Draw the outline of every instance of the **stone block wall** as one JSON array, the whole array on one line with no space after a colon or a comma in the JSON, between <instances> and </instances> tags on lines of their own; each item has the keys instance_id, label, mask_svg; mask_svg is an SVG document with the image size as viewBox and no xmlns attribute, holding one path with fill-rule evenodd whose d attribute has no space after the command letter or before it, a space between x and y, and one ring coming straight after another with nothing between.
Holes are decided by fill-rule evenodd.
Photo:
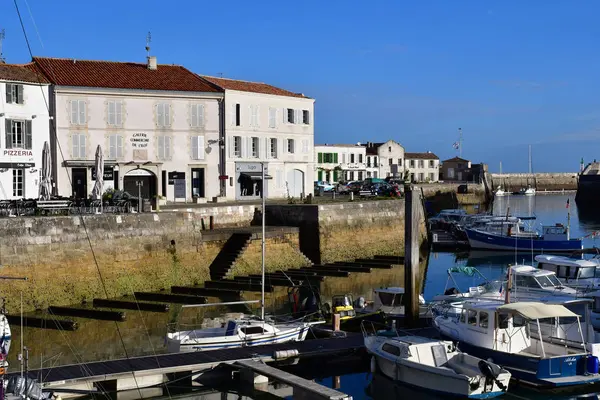
<instances>
[{"instance_id":1,"label":"stone block wall","mask_svg":"<svg viewBox=\"0 0 600 400\"><path fill-rule=\"evenodd\" d=\"M96 297L108 297L100 281L102 277L109 297L130 295L135 291L152 291L169 288L173 285L201 284L209 278L209 267L231 232L216 238L207 234L204 241L200 222L201 214L185 212L164 212L159 214L99 215L79 217L25 217L0 219L0 232L4 240L0 241L0 275L28 277L28 281L3 281L1 295L6 298L9 312L16 312L19 308L20 293L23 292L25 310L44 308L50 305L66 305L89 301ZM280 260L285 260L290 268L305 265L306 261L293 246L298 241L296 232L286 233L287 242L278 237L267 237L267 265L281 265ZM245 268L253 271L260 267L260 259L249 255L244 262Z\"/></svg>"},{"instance_id":2,"label":"stone block wall","mask_svg":"<svg viewBox=\"0 0 600 400\"><path fill-rule=\"evenodd\" d=\"M537 173L533 174L523 173L515 173L513 174L491 174L492 184L494 189L501 185L506 191L517 191L529 185L539 191L549 190L549 191L572 190L577 190L577 173Z\"/></svg>"},{"instance_id":3,"label":"stone block wall","mask_svg":"<svg viewBox=\"0 0 600 400\"><path fill-rule=\"evenodd\" d=\"M300 250L316 264L367 257L375 255L404 255L404 200L386 200L314 205L267 205L266 214L267 224L279 226L298 226L300 230ZM424 218L422 218L422 239L425 238Z\"/></svg>"}]
</instances>

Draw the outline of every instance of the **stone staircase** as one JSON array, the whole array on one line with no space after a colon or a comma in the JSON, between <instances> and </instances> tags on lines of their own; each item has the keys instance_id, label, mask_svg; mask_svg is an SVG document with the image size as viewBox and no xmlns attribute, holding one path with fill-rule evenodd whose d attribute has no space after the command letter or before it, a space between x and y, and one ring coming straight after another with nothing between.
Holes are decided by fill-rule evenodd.
<instances>
[{"instance_id":1,"label":"stone staircase","mask_svg":"<svg viewBox=\"0 0 600 400\"><path fill-rule=\"evenodd\" d=\"M252 234L250 233L233 233L227 241L219 253L215 258L209 267L211 280L218 280L222 279L227 275L234 264L251 242Z\"/></svg>"}]
</instances>

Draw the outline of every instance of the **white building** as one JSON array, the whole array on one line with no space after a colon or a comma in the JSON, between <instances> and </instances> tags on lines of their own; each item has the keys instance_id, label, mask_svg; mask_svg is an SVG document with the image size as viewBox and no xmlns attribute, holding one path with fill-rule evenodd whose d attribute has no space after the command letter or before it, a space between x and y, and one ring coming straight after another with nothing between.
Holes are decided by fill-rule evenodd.
<instances>
[{"instance_id":1,"label":"white building","mask_svg":"<svg viewBox=\"0 0 600 400\"><path fill-rule=\"evenodd\" d=\"M10 199L37 198L39 194L39 186L43 143L50 140L49 115L45 101L48 97L48 83L44 76L35 72L35 68L30 65L11 65L0 63L0 199Z\"/></svg>"},{"instance_id":2,"label":"white building","mask_svg":"<svg viewBox=\"0 0 600 400\"><path fill-rule=\"evenodd\" d=\"M379 178L383 179L389 177L402 178L405 154L404 146L392 140L382 143L377 143L369 142L365 145L366 149L367 167L366 166L367 177Z\"/></svg>"},{"instance_id":3,"label":"white building","mask_svg":"<svg viewBox=\"0 0 600 400\"><path fill-rule=\"evenodd\" d=\"M266 188L266 195L270 198L293 197L297 198L313 193L314 169L314 100L299 93L292 92L261 83L203 76L202 77L223 90L225 94L225 170L222 174L225 194L227 199L246 200L258 199L262 190L261 163L265 163L270 179Z\"/></svg>"},{"instance_id":4,"label":"white building","mask_svg":"<svg viewBox=\"0 0 600 400\"><path fill-rule=\"evenodd\" d=\"M51 103L56 126L56 139L53 148L58 193L65 196L88 197L93 189L95 175L93 171L96 146L102 146L105 162L105 189L111 188L123 190L137 196L140 189L143 198L155 199L160 196L170 201L185 201L209 199L219 195L219 105L223 98L222 91L181 66L156 64L156 57L148 57L148 63L134 63L46 58L36 58L32 60L51 82Z\"/></svg>"},{"instance_id":5,"label":"white building","mask_svg":"<svg viewBox=\"0 0 600 400\"><path fill-rule=\"evenodd\" d=\"M336 183L340 181L345 181L362 180L368 177L366 171L366 148L359 143L355 145L347 144L335 144L315 145L316 180L331 183Z\"/></svg>"},{"instance_id":6,"label":"white building","mask_svg":"<svg viewBox=\"0 0 600 400\"><path fill-rule=\"evenodd\" d=\"M438 156L431 152L421 153L411 153L407 152L405 155L405 163L404 168L406 172L410 176L410 180L414 182L435 182L439 181L440 161Z\"/></svg>"}]
</instances>

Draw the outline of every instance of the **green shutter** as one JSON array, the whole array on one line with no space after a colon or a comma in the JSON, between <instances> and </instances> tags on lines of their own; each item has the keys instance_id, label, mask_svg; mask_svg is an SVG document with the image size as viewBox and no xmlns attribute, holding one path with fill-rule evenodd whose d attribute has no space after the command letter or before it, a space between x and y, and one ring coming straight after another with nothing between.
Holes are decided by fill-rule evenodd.
<instances>
[{"instance_id":1,"label":"green shutter","mask_svg":"<svg viewBox=\"0 0 600 400\"><path fill-rule=\"evenodd\" d=\"M338 182L338 172L339 171L335 170L333 172L333 180L334 182Z\"/></svg>"},{"instance_id":2,"label":"green shutter","mask_svg":"<svg viewBox=\"0 0 600 400\"><path fill-rule=\"evenodd\" d=\"M318 155L318 163L322 163L323 161L323 153L319 152Z\"/></svg>"},{"instance_id":3,"label":"green shutter","mask_svg":"<svg viewBox=\"0 0 600 400\"><path fill-rule=\"evenodd\" d=\"M338 153L334 153L333 157L334 159L334 163L338 163Z\"/></svg>"},{"instance_id":4,"label":"green shutter","mask_svg":"<svg viewBox=\"0 0 600 400\"><path fill-rule=\"evenodd\" d=\"M322 181L323 179L323 172L324 171L320 170L318 172L318 181Z\"/></svg>"}]
</instances>

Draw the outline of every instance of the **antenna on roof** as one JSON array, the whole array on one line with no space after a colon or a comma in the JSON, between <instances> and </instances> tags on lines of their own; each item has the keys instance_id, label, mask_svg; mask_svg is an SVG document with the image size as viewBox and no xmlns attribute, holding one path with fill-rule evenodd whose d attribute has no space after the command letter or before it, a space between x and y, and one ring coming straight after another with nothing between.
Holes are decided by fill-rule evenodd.
<instances>
[{"instance_id":1,"label":"antenna on roof","mask_svg":"<svg viewBox=\"0 0 600 400\"><path fill-rule=\"evenodd\" d=\"M222 72L218 72L217 74L221 79L223 77L223 73Z\"/></svg>"},{"instance_id":2,"label":"antenna on roof","mask_svg":"<svg viewBox=\"0 0 600 400\"><path fill-rule=\"evenodd\" d=\"M3 30L0 30L0 63L5 63L5 59L3 56L2 47L3 41L5 38L5 29L1 29Z\"/></svg>"},{"instance_id":3,"label":"antenna on roof","mask_svg":"<svg viewBox=\"0 0 600 400\"><path fill-rule=\"evenodd\" d=\"M145 48L147 52L147 56L149 57L150 55L150 50L151 36L151 32L149 31L146 38L146 46Z\"/></svg>"}]
</instances>

